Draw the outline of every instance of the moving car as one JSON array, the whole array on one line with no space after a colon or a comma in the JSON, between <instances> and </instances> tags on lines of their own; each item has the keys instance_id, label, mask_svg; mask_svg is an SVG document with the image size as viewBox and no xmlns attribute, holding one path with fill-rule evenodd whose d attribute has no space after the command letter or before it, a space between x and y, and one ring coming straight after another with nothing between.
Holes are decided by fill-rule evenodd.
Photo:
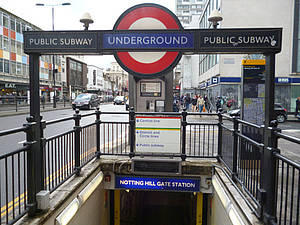
<instances>
[{"instance_id":1,"label":"moving car","mask_svg":"<svg viewBox=\"0 0 300 225\"><path fill-rule=\"evenodd\" d=\"M116 96L114 100L113 99L113 104L116 105L124 105L126 101L125 97L123 96Z\"/></svg>"},{"instance_id":2,"label":"moving car","mask_svg":"<svg viewBox=\"0 0 300 225\"><path fill-rule=\"evenodd\" d=\"M286 108L285 108L279 103L275 103L274 106L275 106L274 111L275 109L276 120L280 123L282 123L286 121L287 117L287 112ZM240 109L234 109L236 110L232 110L227 113L231 116L240 116Z\"/></svg>"},{"instance_id":3,"label":"moving car","mask_svg":"<svg viewBox=\"0 0 300 225\"><path fill-rule=\"evenodd\" d=\"M90 109L94 107L98 107L100 103L100 101L97 95L96 94L84 93L79 95L78 95L74 101L72 103L72 107L74 111L77 108L83 108Z\"/></svg>"}]
</instances>

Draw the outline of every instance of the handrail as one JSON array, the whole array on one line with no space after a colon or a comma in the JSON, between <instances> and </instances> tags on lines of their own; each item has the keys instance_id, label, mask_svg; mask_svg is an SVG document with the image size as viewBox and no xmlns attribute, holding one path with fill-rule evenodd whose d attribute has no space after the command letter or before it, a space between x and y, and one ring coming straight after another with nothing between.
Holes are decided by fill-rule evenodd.
<instances>
[{"instance_id":1,"label":"handrail","mask_svg":"<svg viewBox=\"0 0 300 225\"><path fill-rule=\"evenodd\" d=\"M21 128L17 128L6 130L0 131L0 137L3 136L12 134L20 132L25 132L27 128L25 127L19 127Z\"/></svg>"}]
</instances>

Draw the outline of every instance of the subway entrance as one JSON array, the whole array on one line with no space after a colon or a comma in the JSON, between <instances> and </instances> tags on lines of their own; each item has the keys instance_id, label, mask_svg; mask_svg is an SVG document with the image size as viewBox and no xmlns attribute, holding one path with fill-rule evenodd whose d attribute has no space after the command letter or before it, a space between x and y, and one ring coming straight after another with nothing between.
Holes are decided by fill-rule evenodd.
<instances>
[{"instance_id":1,"label":"subway entrance","mask_svg":"<svg viewBox=\"0 0 300 225\"><path fill-rule=\"evenodd\" d=\"M156 225L190 225L194 224L197 225L203 224L203 225L207 224L208 194L192 192L175 192L157 191L123 190L110 191L111 207L110 211L111 213L111 225Z\"/></svg>"}]
</instances>

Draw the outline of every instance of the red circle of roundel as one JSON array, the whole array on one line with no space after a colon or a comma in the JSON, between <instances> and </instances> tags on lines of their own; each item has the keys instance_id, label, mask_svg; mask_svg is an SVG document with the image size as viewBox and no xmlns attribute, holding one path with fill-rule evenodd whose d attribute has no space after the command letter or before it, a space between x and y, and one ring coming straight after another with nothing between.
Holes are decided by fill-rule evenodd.
<instances>
[{"instance_id":1,"label":"red circle of roundel","mask_svg":"<svg viewBox=\"0 0 300 225\"><path fill-rule=\"evenodd\" d=\"M153 4L144 4L134 7L123 13L117 21L114 27L114 30L128 30L133 23L139 19L148 17L156 19L160 21L168 29L174 29L178 30L182 28L179 21L177 20L169 13L160 6ZM180 59L181 55L179 52L166 52L164 56L158 60L152 63L143 63L138 61L131 57L128 52L117 52L115 55L116 60L122 64L128 69L138 74L149 75L153 74L157 74L164 71L170 67L174 63Z\"/></svg>"}]
</instances>

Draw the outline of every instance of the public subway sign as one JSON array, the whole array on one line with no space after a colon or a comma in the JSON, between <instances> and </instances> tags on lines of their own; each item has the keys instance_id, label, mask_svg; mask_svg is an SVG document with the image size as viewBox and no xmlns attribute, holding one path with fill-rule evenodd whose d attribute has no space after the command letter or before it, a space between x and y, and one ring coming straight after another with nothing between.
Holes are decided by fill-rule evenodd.
<instances>
[{"instance_id":1,"label":"public subway sign","mask_svg":"<svg viewBox=\"0 0 300 225\"><path fill-rule=\"evenodd\" d=\"M24 37L24 51L28 54L32 53L51 54L85 53L89 54L113 54L119 51L129 51L133 52L146 51L175 51L193 53L230 53L234 52L249 53L254 52L261 53L272 52L277 53L281 51L281 28L268 28L266 29L218 29L214 30L200 29L195 29L180 31L164 31L160 30L144 31L120 31L116 32L110 31L94 31L90 32L82 31L52 31L37 31L39 32L29 31L25 32Z\"/></svg>"},{"instance_id":2,"label":"public subway sign","mask_svg":"<svg viewBox=\"0 0 300 225\"><path fill-rule=\"evenodd\" d=\"M28 54L36 53L41 54L97 54L101 55L106 54L113 54L116 60L124 70L133 75L150 78L165 74L173 69L177 64L181 58L182 54L192 54L211 53L215 54L224 53L277 53L281 51L282 28L227 29L184 29L175 14L166 8L156 4L147 3L134 6L125 11L117 20L112 30L74 31L28 31L24 32L24 52Z\"/></svg>"},{"instance_id":3,"label":"public subway sign","mask_svg":"<svg viewBox=\"0 0 300 225\"><path fill-rule=\"evenodd\" d=\"M118 174L115 178L115 188L118 189L124 189L147 190L170 191L198 192L200 191L200 179L189 179L187 178L183 179L179 178L157 177L147 177L125 176L118 176Z\"/></svg>"}]
</instances>

